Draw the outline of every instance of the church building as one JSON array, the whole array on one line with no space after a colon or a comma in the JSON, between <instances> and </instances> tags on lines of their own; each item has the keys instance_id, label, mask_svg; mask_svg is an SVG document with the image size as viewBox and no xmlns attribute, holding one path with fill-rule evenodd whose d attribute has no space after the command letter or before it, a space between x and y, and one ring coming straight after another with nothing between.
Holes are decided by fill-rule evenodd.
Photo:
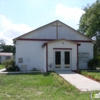
<instances>
[{"instance_id":1,"label":"church building","mask_svg":"<svg viewBox=\"0 0 100 100\"><path fill-rule=\"evenodd\" d=\"M21 70L33 70L34 68L38 70L42 70L46 72L48 71L65 70L65 71L69 70L88 69L88 61L93 58L93 41L89 38L79 32L62 22L58 20L55 21L38 28L20 36L12 40L15 42L16 50L15 59L16 65L18 65Z\"/></svg>"}]
</instances>

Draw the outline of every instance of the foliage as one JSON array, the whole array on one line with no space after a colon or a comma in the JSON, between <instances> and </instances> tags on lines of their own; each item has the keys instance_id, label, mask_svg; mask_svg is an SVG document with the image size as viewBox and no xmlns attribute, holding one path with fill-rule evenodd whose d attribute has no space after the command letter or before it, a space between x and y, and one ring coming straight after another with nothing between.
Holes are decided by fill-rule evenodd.
<instances>
[{"instance_id":1,"label":"foliage","mask_svg":"<svg viewBox=\"0 0 100 100\"><path fill-rule=\"evenodd\" d=\"M96 69L96 67L100 67L100 57L96 57L98 58L94 58L90 60L89 60L88 64L88 68L93 69L91 70Z\"/></svg>"},{"instance_id":2,"label":"foliage","mask_svg":"<svg viewBox=\"0 0 100 100\"><path fill-rule=\"evenodd\" d=\"M83 70L79 72L81 73L80 74L87 76L94 79L98 81L100 81L100 72L90 71L92 72Z\"/></svg>"},{"instance_id":3,"label":"foliage","mask_svg":"<svg viewBox=\"0 0 100 100\"><path fill-rule=\"evenodd\" d=\"M79 29L80 32L87 35L87 36L91 37L95 36L96 31L97 32L100 32L100 2L98 1L97 1L90 6L88 4L88 6L84 8L85 14L83 14L80 20Z\"/></svg>"},{"instance_id":4,"label":"foliage","mask_svg":"<svg viewBox=\"0 0 100 100\"><path fill-rule=\"evenodd\" d=\"M2 45L3 51L1 52L7 52L15 54L15 45Z\"/></svg>"},{"instance_id":5,"label":"foliage","mask_svg":"<svg viewBox=\"0 0 100 100\"><path fill-rule=\"evenodd\" d=\"M73 90L74 90L75 87L74 86L70 86L70 83L66 83L66 80L65 80L57 74L53 72L52 73L53 77L54 75L55 84L54 82L55 87L62 87L66 89L68 90L66 91L70 91L69 92Z\"/></svg>"},{"instance_id":6,"label":"foliage","mask_svg":"<svg viewBox=\"0 0 100 100\"><path fill-rule=\"evenodd\" d=\"M7 52L15 54L15 45L6 45L5 41L1 39L0 42L0 49L2 49L1 52Z\"/></svg>"},{"instance_id":7,"label":"foliage","mask_svg":"<svg viewBox=\"0 0 100 100\"><path fill-rule=\"evenodd\" d=\"M91 5L86 5L88 6L84 8L85 13L83 14L80 20L79 27L78 31L79 31L84 34L91 38L95 36L96 38L96 43L94 48L95 52L95 56L98 56L100 52L100 1L98 0L96 2Z\"/></svg>"},{"instance_id":8,"label":"foliage","mask_svg":"<svg viewBox=\"0 0 100 100\"><path fill-rule=\"evenodd\" d=\"M6 60L2 63L5 67L7 71L19 71L20 70L18 66L16 64L15 66L15 61L12 59L8 60Z\"/></svg>"},{"instance_id":9,"label":"foliage","mask_svg":"<svg viewBox=\"0 0 100 100\"><path fill-rule=\"evenodd\" d=\"M0 69L6 68L4 66L4 65L0 64Z\"/></svg>"},{"instance_id":10,"label":"foliage","mask_svg":"<svg viewBox=\"0 0 100 100\"><path fill-rule=\"evenodd\" d=\"M3 47L5 45L5 41L1 39L0 42L0 52L3 51L2 45Z\"/></svg>"},{"instance_id":11,"label":"foliage","mask_svg":"<svg viewBox=\"0 0 100 100\"><path fill-rule=\"evenodd\" d=\"M56 83L57 79L61 77L55 73L47 73L43 74L37 73L39 74L36 73L32 74L20 74L10 75L12 74L8 75L0 75L0 100L90 100L90 96L91 92L81 92L76 89L77 88L73 88L71 87L74 87L66 81L66 83L67 87L65 89L64 87L66 86L61 85L57 85L55 84L59 84L61 83ZM73 89L69 89L69 88L71 88ZM67 91L67 89L68 87L68 89Z\"/></svg>"},{"instance_id":12,"label":"foliage","mask_svg":"<svg viewBox=\"0 0 100 100\"><path fill-rule=\"evenodd\" d=\"M0 40L0 45L5 45L5 41L1 39Z\"/></svg>"},{"instance_id":13,"label":"foliage","mask_svg":"<svg viewBox=\"0 0 100 100\"><path fill-rule=\"evenodd\" d=\"M32 71L40 71L36 68L33 68Z\"/></svg>"}]
</instances>

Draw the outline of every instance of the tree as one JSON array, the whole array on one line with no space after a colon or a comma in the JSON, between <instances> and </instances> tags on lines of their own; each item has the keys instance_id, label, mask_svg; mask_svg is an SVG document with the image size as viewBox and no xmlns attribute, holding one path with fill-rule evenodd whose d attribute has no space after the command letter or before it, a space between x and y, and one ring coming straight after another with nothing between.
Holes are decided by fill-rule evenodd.
<instances>
[{"instance_id":1,"label":"tree","mask_svg":"<svg viewBox=\"0 0 100 100\"><path fill-rule=\"evenodd\" d=\"M3 51L3 47L1 47L5 45L5 41L1 39L0 42L0 52Z\"/></svg>"},{"instance_id":2,"label":"tree","mask_svg":"<svg viewBox=\"0 0 100 100\"><path fill-rule=\"evenodd\" d=\"M5 45L5 41L1 39L0 41L0 45Z\"/></svg>"},{"instance_id":3,"label":"tree","mask_svg":"<svg viewBox=\"0 0 100 100\"><path fill-rule=\"evenodd\" d=\"M0 42L0 52L7 52L15 54L15 45L6 45L5 41L1 39Z\"/></svg>"},{"instance_id":4,"label":"tree","mask_svg":"<svg viewBox=\"0 0 100 100\"><path fill-rule=\"evenodd\" d=\"M100 0L97 0L96 2L91 5L88 5L84 8L85 14L84 13L80 19L78 32L79 30L81 33L86 35L91 38L94 36L96 36L96 43L94 47L95 53L98 54L100 54L97 52L100 52Z\"/></svg>"},{"instance_id":5,"label":"tree","mask_svg":"<svg viewBox=\"0 0 100 100\"><path fill-rule=\"evenodd\" d=\"M15 45L3 45L2 48L3 48L2 52L7 52L15 54Z\"/></svg>"}]
</instances>

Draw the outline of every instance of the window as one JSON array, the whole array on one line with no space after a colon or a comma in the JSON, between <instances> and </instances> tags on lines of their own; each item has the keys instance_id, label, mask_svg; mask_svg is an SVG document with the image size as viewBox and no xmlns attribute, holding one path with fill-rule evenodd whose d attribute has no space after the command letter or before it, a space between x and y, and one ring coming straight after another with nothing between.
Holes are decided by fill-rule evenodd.
<instances>
[{"instance_id":1,"label":"window","mask_svg":"<svg viewBox=\"0 0 100 100\"><path fill-rule=\"evenodd\" d=\"M8 59L12 59L11 58L10 56L6 56L6 60Z\"/></svg>"},{"instance_id":2,"label":"window","mask_svg":"<svg viewBox=\"0 0 100 100\"><path fill-rule=\"evenodd\" d=\"M18 58L18 63L23 63L23 58Z\"/></svg>"},{"instance_id":3,"label":"window","mask_svg":"<svg viewBox=\"0 0 100 100\"><path fill-rule=\"evenodd\" d=\"M65 51L65 64L70 64L70 52Z\"/></svg>"},{"instance_id":4,"label":"window","mask_svg":"<svg viewBox=\"0 0 100 100\"><path fill-rule=\"evenodd\" d=\"M61 52L60 51L56 51L55 54L55 63L56 65L60 65L61 63Z\"/></svg>"}]
</instances>

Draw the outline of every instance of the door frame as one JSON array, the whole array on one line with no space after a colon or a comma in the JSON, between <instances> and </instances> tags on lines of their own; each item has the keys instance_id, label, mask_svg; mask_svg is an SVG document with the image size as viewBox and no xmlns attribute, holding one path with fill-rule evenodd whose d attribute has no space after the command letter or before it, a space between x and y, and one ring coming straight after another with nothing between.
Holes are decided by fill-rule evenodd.
<instances>
[{"instance_id":1,"label":"door frame","mask_svg":"<svg viewBox=\"0 0 100 100\"><path fill-rule=\"evenodd\" d=\"M65 51L69 51L70 52L70 68L67 68L66 69L63 67L63 69L60 68L60 69L58 69L58 70L71 70L72 69L72 48L53 48L53 70L57 70L55 69L55 51L63 51L63 54ZM62 57L62 53L61 53L61 57ZM61 61L62 64L62 61ZM63 65L61 64L61 65ZM61 67L62 67L62 66Z\"/></svg>"}]
</instances>

